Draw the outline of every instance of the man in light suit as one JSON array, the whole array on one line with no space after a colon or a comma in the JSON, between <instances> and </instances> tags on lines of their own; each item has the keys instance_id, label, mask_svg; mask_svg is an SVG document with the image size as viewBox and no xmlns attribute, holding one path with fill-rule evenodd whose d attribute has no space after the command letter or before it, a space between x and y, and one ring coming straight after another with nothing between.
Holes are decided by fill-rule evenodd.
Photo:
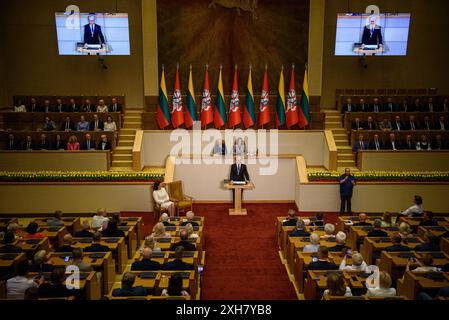
<instances>
[{"instance_id":1,"label":"man in light suit","mask_svg":"<svg viewBox=\"0 0 449 320\"><path fill-rule=\"evenodd\" d=\"M99 44L103 45L105 44L105 40L100 26L95 23L95 15L89 15L88 19L89 23L84 26L84 43L85 45L90 44Z\"/></svg>"},{"instance_id":2,"label":"man in light suit","mask_svg":"<svg viewBox=\"0 0 449 320\"><path fill-rule=\"evenodd\" d=\"M232 181L249 181L250 179L247 169L246 165L242 163L241 157L237 155L236 160L236 162L231 166L230 179ZM233 205L235 201L235 191L233 188ZM243 191L242 194L243 196Z\"/></svg>"}]
</instances>

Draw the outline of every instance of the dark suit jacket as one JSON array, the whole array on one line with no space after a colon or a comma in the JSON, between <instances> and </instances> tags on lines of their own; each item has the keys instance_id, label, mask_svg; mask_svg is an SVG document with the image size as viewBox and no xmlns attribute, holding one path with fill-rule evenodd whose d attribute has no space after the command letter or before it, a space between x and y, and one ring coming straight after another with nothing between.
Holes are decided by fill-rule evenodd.
<instances>
[{"instance_id":1,"label":"dark suit jacket","mask_svg":"<svg viewBox=\"0 0 449 320\"><path fill-rule=\"evenodd\" d=\"M284 226L296 226L297 221L296 217L295 219L288 219L281 224Z\"/></svg>"},{"instance_id":2,"label":"dark suit jacket","mask_svg":"<svg viewBox=\"0 0 449 320\"><path fill-rule=\"evenodd\" d=\"M364 125L363 122L360 121L357 127L357 123L356 122L352 122L351 127L352 130L357 130L364 129Z\"/></svg>"},{"instance_id":3,"label":"dark suit jacket","mask_svg":"<svg viewBox=\"0 0 449 320\"><path fill-rule=\"evenodd\" d=\"M67 147L67 143L63 140L59 140L59 146L55 140L52 144L52 150L62 150L60 149L65 150Z\"/></svg>"},{"instance_id":4,"label":"dark suit jacket","mask_svg":"<svg viewBox=\"0 0 449 320\"><path fill-rule=\"evenodd\" d=\"M369 105L368 103L364 103L362 106L362 104L358 104L357 107L357 111L360 112L368 112L369 110Z\"/></svg>"},{"instance_id":5,"label":"dark suit jacket","mask_svg":"<svg viewBox=\"0 0 449 320\"><path fill-rule=\"evenodd\" d=\"M30 267L29 271L32 272L39 272L37 273L44 272L49 272L53 271L54 267L54 265L45 263L41 264L34 264L30 265Z\"/></svg>"},{"instance_id":6,"label":"dark suit jacket","mask_svg":"<svg viewBox=\"0 0 449 320\"><path fill-rule=\"evenodd\" d=\"M375 230L371 231L367 233L367 237L387 237L388 235L388 233L382 230Z\"/></svg>"},{"instance_id":7,"label":"dark suit jacket","mask_svg":"<svg viewBox=\"0 0 449 320\"><path fill-rule=\"evenodd\" d=\"M337 270L340 268L335 263L327 261L326 261L319 260L315 262L311 262L308 267L308 270Z\"/></svg>"},{"instance_id":8,"label":"dark suit jacket","mask_svg":"<svg viewBox=\"0 0 449 320\"><path fill-rule=\"evenodd\" d=\"M27 147L27 143L25 140L22 144L22 145L21 149L23 150L27 150L26 147ZM30 149L36 149L36 145L35 145L34 141L31 141L30 145Z\"/></svg>"},{"instance_id":9,"label":"dark suit jacket","mask_svg":"<svg viewBox=\"0 0 449 320\"><path fill-rule=\"evenodd\" d=\"M129 289L117 288L113 290L112 295L112 296L116 297L139 296L146 296L147 294L147 290L143 287L141 286L137 286Z\"/></svg>"},{"instance_id":10,"label":"dark suit jacket","mask_svg":"<svg viewBox=\"0 0 449 320\"><path fill-rule=\"evenodd\" d=\"M422 243L424 244L417 245L414 250L417 251L425 252L430 251L428 252L436 251L440 251L440 249L439 245L435 245L430 243Z\"/></svg>"},{"instance_id":11,"label":"dark suit jacket","mask_svg":"<svg viewBox=\"0 0 449 320\"><path fill-rule=\"evenodd\" d=\"M385 149L388 150L393 150L393 148L392 144L390 140L388 140L385 144ZM402 149L402 147L401 143L397 140L395 140L395 146L396 150L398 150Z\"/></svg>"},{"instance_id":12,"label":"dark suit jacket","mask_svg":"<svg viewBox=\"0 0 449 320\"><path fill-rule=\"evenodd\" d=\"M399 110L398 105L394 103L391 103L391 108L389 103L385 103L383 106L383 111L388 112L395 112Z\"/></svg>"},{"instance_id":13,"label":"dark suit jacket","mask_svg":"<svg viewBox=\"0 0 449 320\"><path fill-rule=\"evenodd\" d=\"M65 284L60 284L56 285L49 283L45 283L41 285L40 285L38 290L38 294L40 298L62 297L76 296L78 293L75 292L75 290L69 290Z\"/></svg>"},{"instance_id":14,"label":"dark suit jacket","mask_svg":"<svg viewBox=\"0 0 449 320\"><path fill-rule=\"evenodd\" d=\"M87 105L83 105L82 110L82 112L96 112L96 106L94 104L90 104L90 108L88 111L88 107Z\"/></svg>"},{"instance_id":15,"label":"dark suit jacket","mask_svg":"<svg viewBox=\"0 0 449 320\"><path fill-rule=\"evenodd\" d=\"M406 246L399 244L395 244L397 245L392 245L388 247L385 248L386 251L393 252L397 252L410 251L410 248L407 246Z\"/></svg>"},{"instance_id":16,"label":"dark suit jacket","mask_svg":"<svg viewBox=\"0 0 449 320\"><path fill-rule=\"evenodd\" d=\"M310 233L304 230L299 230L297 229L293 231L289 234L289 237L306 237L310 236Z\"/></svg>"},{"instance_id":17,"label":"dark suit jacket","mask_svg":"<svg viewBox=\"0 0 449 320\"><path fill-rule=\"evenodd\" d=\"M124 237L125 235L125 233L121 230L112 231L107 229L106 229L102 231L102 236L105 237Z\"/></svg>"},{"instance_id":18,"label":"dark suit jacket","mask_svg":"<svg viewBox=\"0 0 449 320\"><path fill-rule=\"evenodd\" d=\"M60 130L63 131L67 130L66 129L66 123L67 125L66 121L63 121L61 124ZM74 124L71 120L69 123L69 129L72 130L72 131L76 129Z\"/></svg>"},{"instance_id":19,"label":"dark suit jacket","mask_svg":"<svg viewBox=\"0 0 449 320\"><path fill-rule=\"evenodd\" d=\"M431 145L432 150L445 150L449 149L449 146L447 142L442 140L440 145L436 140L432 142Z\"/></svg>"},{"instance_id":20,"label":"dark suit jacket","mask_svg":"<svg viewBox=\"0 0 449 320\"><path fill-rule=\"evenodd\" d=\"M376 25L372 33L371 34L371 30L370 26L365 26L363 31L362 40L361 42L366 45L374 45L383 44L382 34L380 26Z\"/></svg>"},{"instance_id":21,"label":"dark suit jacket","mask_svg":"<svg viewBox=\"0 0 449 320\"><path fill-rule=\"evenodd\" d=\"M72 246L68 245L64 245L60 247L55 251L58 252L72 252L74 248Z\"/></svg>"},{"instance_id":22,"label":"dark suit jacket","mask_svg":"<svg viewBox=\"0 0 449 320\"><path fill-rule=\"evenodd\" d=\"M88 247L87 246L84 250L84 252L109 252L110 250L110 248L106 246L99 244L94 243Z\"/></svg>"},{"instance_id":23,"label":"dark suit jacket","mask_svg":"<svg viewBox=\"0 0 449 320\"><path fill-rule=\"evenodd\" d=\"M67 112L79 112L80 110L80 106L78 104L72 105L71 104L67 106Z\"/></svg>"},{"instance_id":24,"label":"dark suit jacket","mask_svg":"<svg viewBox=\"0 0 449 320\"><path fill-rule=\"evenodd\" d=\"M98 120L98 128L101 130L105 129L104 128L104 122L102 120ZM93 119L90 123L90 130L93 131L94 131L95 123Z\"/></svg>"},{"instance_id":25,"label":"dark suit jacket","mask_svg":"<svg viewBox=\"0 0 449 320\"><path fill-rule=\"evenodd\" d=\"M85 141L83 141L81 145L81 148L79 149L84 150L88 150L87 147L87 142ZM90 149L96 149L96 144L92 139L90 142Z\"/></svg>"},{"instance_id":26,"label":"dark suit jacket","mask_svg":"<svg viewBox=\"0 0 449 320\"><path fill-rule=\"evenodd\" d=\"M159 262L150 260L151 259L143 259L140 261L135 261L131 266L131 270L134 271L148 271L161 270L162 268L161 264Z\"/></svg>"},{"instance_id":27,"label":"dark suit jacket","mask_svg":"<svg viewBox=\"0 0 449 320\"><path fill-rule=\"evenodd\" d=\"M247 168L245 164L241 164L240 170L238 173L237 169L237 165L235 163L231 165L230 180L233 181L241 181L250 180L249 174L248 173Z\"/></svg>"},{"instance_id":28,"label":"dark suit jacket","mask_svg":"<svg viewBox=\"0 0 449 320\"><path fill-rule=\"evenodd\" d=\"M163 222L164 226L174 226L176 225L168 222L169 221L165 221Z\"/></svg>"},{"instance_id":29,"label":"dark suit jacket","mask_svg":"<svg viewBox=\"0 0 449 320\"><path fill-rule=\"evenodd\" d=\"M117 103L116 110L115 112L121 112L122 110L122 105ZM110 104L108 108L109 112L114 112L113 108L113 104Z\"/></svg>"},{"instance_id":30,"label":"dark suit jacket","mask_svg":"<svg viewBox=\"0 0 449 320\"><path fill-rule=\"evenodd\" d=\"M179 225L181 226L185 226L190 223L193 227L198 226L200 225L196 222L194 221L184 221Z\"/></svg>"},{"instance_id":31,"label":"dark suit jacket","mask_svg":"<svg viewBox=\"0 0 449 320\"><path fill-rule=\"evenodd\" d=\"M433 130L435 127L434 122L430 120L429 120L427 124L425 121L421 121L423 122L421 123L419 128L422 130Z\"/></svg>"},{"instance_id":32,"label":"dark suit jacket","mask_svg":"<svg viewBox=\"0 0 449 320\"><path fill-rule=\"evenodd\" d=\"M75 237L85 237L89 238L93 236L93 235L90 231L86 230L80 230L82 231L75 232Z\"/></svg>"},{"instance_id":33,"label":"dark suit jacket","mask_svg":"<svg viewBox=\"0 0 449 320\"><path fill-rule=\"evenodd\" d=\"M393 131L394 130L405 130L405 126L403 122L401 121L400 121L397 123L396 121L392 121L391 123Z\"/></svg>"},{"instance_id":34,"label":"dark suit jacket","mask_svg":"<svg viewBox=\"0 0 449 320\"><path fill-rule=\"evenodd\" d=\"M168 262L164 265L163 270L193 270L194 268L193 264L184 263L183 261L178 259L174 259L173 261Z\"/></svg>"},{"instance_id":35,"label":"dark suit jacket","mask_svg":"<svg viewBox=\"0 0 449 320\"><path fill-rule=\"evenodd\" d=\"M413 130L412 127L411 122L410 120L405 122L405 126L406 130ZM417 121L413 121L414 126L414 130L418 130L420 127L419 123Z\"/></svg>"},{"instance_id":36,"label":"dark suit jacket","mask_svg":"<svg viewBox=\"0 0 449 320\"><path fill-rule=\"evenodd\" d=\"M86 24L84 27L84 43L91 44L104 44L105 40L100 26L96 24L94 24L94 31L92 35L90 24Z\"/></svg>"},{"instance_id":37,"label":"dark suit jacket","mask_svg":"<svg viewBox=\"0 0 449 320\"><path fill-rule=\"evenodd\" d=\"M345 102L342 106L342 110L343 114L345 112L355 112L357 111L357 107L356 105L351 103L350 106L351 111L349 111L349 105L346 103Z\"/></svg>"},{"instance_id":38,"label":"dark suit jacket","mask_svg":"<svg viewBox=\"0 0 449 320\"><path fill-rule=\"evenodd\" d=\"M363 149L363 150L367 150L368 148L368 143L365 141L363 141L363 148L360 144L360 141L358 140L354 142L353 149L354 152L357 152Z\"/></svg>"},{"instance_id":39,"label":"dark suit jacket","mask_svg":"<svg viewBox=\"0 0 449 320\"><path fill-rule=\"evenodd\" d=\"M408 150L416 150L416 145L414 141L410 141L410 147L407 141L404 141L403 148L403 149Z\"/></svg>"},{"instance_id":40,"label":"dark suit jacket","mask_svg":"<svg viewBox=\"0 0 449 320\"><path fill-rule=\"evenodd\" d=\"M51 149L51 145L50 141L46 140L43 143L40 139L36 145L36 149L39 150L49 150Z\"/></svg>"},{"instance_id":41,"label":"dark suit jacket","mask_svg":"<svg viewBox=\"0 0 449 320\"><path fill-rule=\"evenodd\" d=\"M12 145L11 147L11 143L9 139L6 142L5 146L5 150L15 150L20 149L20 146L19 146L17 141L14 138L12 141Z\"/></svg>"},{"instance_id":42,"label":"dark suit jacket","mask_svg":"<svg viewBox=\"0 0 449 320\"><path fill-rule=\"evenodd\" d=\"M170 251L175 251L178 246L182 246L184 247L184 251L196 251L196 245L188 241L184 241L182 240L176 243L171 244L170 249Z\"/></svg>"},{"instance_id":43,"label":"dark suit jacket","mask_svg":"<svg viewBox=\"0 0 449 320\"><path fill-rule=\"evenodd\" d=\"M348 249L348 247L346 245L338 244L330 248L329 249L330 252L342 252L344 250Z\"/></svg>"},{"instance_id":44,"label":"dark suit jacket","mask_svg":"<svg viewBox=\"0 0 449 320\"><path fill-rule=\"evenodd\" d=\"M49 107L48 105L48 110L46 110L47 107L44 105L43 104L40 108L39 112L53 112L53 106L50 105Z\"/></svg>"},{"instance_id":45,"label":"dark suit jacket","mask_svg":"<svg viewBox=\"0 0 449 320\"><path fill-rule=\"evenodd\" d=\"M383 108L382 104L379 103L377 104L378 108L378 112L382 112L384 111ZM374 111L375 109L374 104L370 104L369 107L369 112L376 112Z\"/></svg>"},{"instance_id":46,"label":"dark suit jacket","mask_svg":"<svg viewBox=\"0 0 449 320\"><path fill-rule=\"evenodd\" d=\"M39 104L37 103L35 105L34 103L34 107L31 103L28 107L27 110L27 112L40 112L41 108Z\"/></svg>"},{"instance_id":47,"label":"dark suit jacket","mask_svg":"<svg viewBox=\"0 0 449 320\"><path fill-rule=\"evenodd\" d=\"M56 104L53 108L54 112L67 112L67 106L65 104L61 104L61 111L59 105L60 104Z\"/></svg>"},{"instance_id":48,"label":"dark suit jacket","mask_svg":"<svg viewBox=\"0 0 449 320\"><path fill-rule=\"evenodd\" d=\"M371 127L369 126L369 122L365 122L364 124L364 128L367 130L377 130L377 125L375 121L372 121L371 123Z\"/></svg>"},{"instance_id":49,"label":"dark suit jacket","mask_svg":"<svg viewBox=\"0 0 449 320\"><path fill-rule=\"evenodd\" d=\"M353 226L372 226L372 224L368 222L358 222L353 224L355 225Z\"/></svg>"},{"instance_id":50,"label":"dark suit jacket","mask_svg":"<svg viewBox=\"0 0 449 320\"><path fill-rule=\"evenodd\" d=\"M102 149L102 141L100 141L97 146L97 150L111 150L111 144L108 140L108 142L106 142L105 149Z\"/></svg>"}]
</instances>

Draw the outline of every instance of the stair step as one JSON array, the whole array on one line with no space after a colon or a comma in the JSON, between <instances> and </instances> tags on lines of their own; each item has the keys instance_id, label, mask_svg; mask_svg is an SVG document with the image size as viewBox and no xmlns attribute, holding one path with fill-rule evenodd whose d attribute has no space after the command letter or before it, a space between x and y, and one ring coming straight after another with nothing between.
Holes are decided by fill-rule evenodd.
<instances>
[{"instance_id":1,"label":"stair step","mask_svg":"<svg viewBox=\"0 0 449 320\"><path fill-rule=\"evenodd\" d=\"M120 134L133 135L137 134L136 133L136 129L132 128L124 128L120 129Z\"/></svg>"},{"instance_id":2,"label":"stair step","mask_svg":"<svg viewBox=\"0 0 449 320\"><path fill-rule=\"evenodd\" d=\"M124 160L132 161L132 154L120 154L114 153L112 157L113 161Z\"/></svg>"},{"instance_id":3,"label":"stair step","mask_svg":"<svg viewBox=\"0 0 449 320\"><path fill-rule=\"evenodd\" d=\"M348 167L352 166L355 166L355 161L353 160L337 160L337 166L350 166Z\"/></svg>"},{"instance_id":4,"label":"stair step","mask_svg":"<svg viewBox=\"0 0 449 320\"><path fill-rule=\"evenodd\" d=\"M119 138L122 139L129 139L127 140L133 139L134 141L135 135L136 134L123 134L119 133Z\"/></svg>"},{"instance_id":5,"label":"stair step","mask_svg":"<svg viewBox=\"0 0 449 320\"><path fill-rule=\"evenodd\" d=\"M132 167L128 167L127 165L127 167L111 166L110 169L110 171L129 171L133 168Z\"/></svg>"},{"instance_id":6,"label":"stair step","mask_svg":"<svg viewBox=\"0 0 449 320\"><path fill-rule=\"evenodd\" d=\"M132 148L133 144L134 146L134 141L125 141L119 140L118 146L121 147L127 146Z\"/></svg>"},{"instance_id":7,"label":"stair step","mask_svg":"<svg viewBox=\"0 0 449 320\"><path fill-rule=\"evenodd\" d=\"M346 146L348 145L348 141L346 140L335 140L336 147L337 146Z\"/></svg>"},{"instance_id":8,"label":"stair step","mask_svg":"<svg viewBox=\"0 0 449 320\"><path fill-rule=\"evenodd\" d=\"M333 134L345 134L346 136L346 130L343 128L332 128L331 130Z\"/></svg>"},{"instance_id":9,"label":"stair step","mask_svg":"<svg viewBox=\"0 0 449 320\"><path fill-rule=\"evenodd\" d=\"M342 140L349 141L347 136L346 134L338 133L333 133L334 140Z\"/></svg>"},{"instance_id":10,"label":"stair step","mask_svg":"<svg viewBox=\"0 0 449 320\"><path fill-rule=\"evenodd\" d=\"M354 159L354 155L352 154L341 154L339 153L337 157L337 161L342 160L349 160L353 161Z\"/></svg>"},{"instance_id":11,"label":"stair step","mask_svg":"<svg viewBox=\"0 0 449 320\"><path fill-rule=\"evenodd\" d=\"M341 149L338 147L337 146L338 154L353 154L353 153L352 149Z\"/></svg>"},{"instance_id":12,"label":"stair step","mask_svg":"<svg viewBox=\"0 0 449 320\"><path fill-rule=\"evenodd\" d=\"M340 129L341 128L341 124L339 123L330 123L328 122L324 124L326 130Z\"/></svg>"},{"instance_id":13,"label":"stair step","mask_svg":"<svg viewBox=\"0 0 449 320\"><path fill-rule=\"evenodd\" d=\"M342 117L341 115L327 114L325 116L325 121L341 121Z\"/></svg>"},{"instance_id":14,"label":"stair step","mask_svg":"<svg viewBox=\"0 0 449 320\"><path fill-rule=\"evenodd\" d=\"M142 125L140 122L124 122L124 128L127 129L141 129Z\"/></svg>"},{"instance_id":15,"label":"stair step","mask_svg":"<svg viewBox=\"0 0 449 320\"><path fill-rule=\"evenodd\" d=\"M113 160L112 162L112 166L117 167L132 167L132 160Z\"/></svg>"}]
</instances>

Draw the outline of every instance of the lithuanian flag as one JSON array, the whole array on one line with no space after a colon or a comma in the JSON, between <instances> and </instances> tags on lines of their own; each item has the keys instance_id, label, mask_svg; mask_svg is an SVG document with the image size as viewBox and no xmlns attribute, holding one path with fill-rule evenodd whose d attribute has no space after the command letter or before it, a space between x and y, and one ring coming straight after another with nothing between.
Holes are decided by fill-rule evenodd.
<instances>
[{"instance_id":1,"label":"lithuanian flag","mask_svg":"<svg viewBox=\"0 0 449 320\"><path fill-rule=\"evenodd\" d=\"M193 121L197 121L198 120L197 115L197 106L195 100L194 88L193 84L192 73L192 65L190 65L189 78L188 82L188 86L187 101L186 106L187 106L185 114L185 124L186 128L189 128L193 126Z\"/></svg>"},{"instance_id":2,"label":"lithuanian flag","mask_svg":"<svg viewBox=\"0 0 449 320\"><path fill-rule=\"evenodd\" d=\"M303 128L309 124L311 120L309 101L308 79L308 75L307 66L305 69L304 79L303 84L301 101L299 111L299 128Z\"/></svg>"},{"instance_id":3,"label":"lithuanian flag","mask_svg":"<svg viewBox=\"0 0 449 320\"><path fill-rule=\"evenodd\" d=\"M217 129L221 128L222 126L226 124L227 120L226 110L224 98L222 78L222 65L220 65L219 77L218 82L218 87L215 106L214 115L214 124Z\"/></svg>"},{"instance_id":4,"label":"lithuanian flag","mask_svg":"<svg viewBox=\"0 0 449 320\"><path fill-rule=\"evenodd\" d=\"M159 126L162 129L170 125L170 112L166 88L164 71L164 67L162 64L162 73L160 83L158 103L156 115L156 119Z\"/></svg>"},{"instance_id":5,"label":"lithuanian flag","mask_svg":"<svg viewBox=\"0 0 449 320\"><path fill-rule=\"evenodd\" d=\"M278 87L278 91L276 107L276 118L275 120L276 124L276 128L279 128L278 129L284 125L286 121L285 110L285 92L284 83L283 66L282 66L280 74L279 84Z\"/></svg>"},{"instance_id":6,"label":"lithuanian flag","mask_svg":"<svg viewBox=\"0 0 449 320\"><path fill-rule=\"evenodd\" d=\"M255 117L254 100L252 84L252 78L251 73L252 67L250 64L249 69L248 80L247 84L245 102L243 114L243 121L246 129L247 128L252 127L255 123L256 119Z\"/></svg>"}]
</instances>

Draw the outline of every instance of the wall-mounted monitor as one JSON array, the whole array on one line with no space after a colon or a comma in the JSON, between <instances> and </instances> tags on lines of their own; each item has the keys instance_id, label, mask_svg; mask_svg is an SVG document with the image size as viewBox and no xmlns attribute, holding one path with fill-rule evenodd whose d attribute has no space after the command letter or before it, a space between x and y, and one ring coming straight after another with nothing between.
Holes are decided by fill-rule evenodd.
<instances>
[{"instance_id":1,"label":"wall-mounted monitor","mask_svg":"<svg viewBox=\"0 0 449 320\"><path fill-rule=\"evenodd\" d=\"M407 53L407 49L410 19L410 13L387 13L377 14L348 13L337 15L337 23L335 49L335 55L340 56L374 55L387 56L405 56Z\"/></svg>"},{"instance_id":2,"label":"wall-mounted monitor","mask_svg":"<svg viewBox=\"0 0 449 320\"><path fill-rule=\"evenodd\" d=\"M130 55L128 13L75 13L71 14L65 13L55 13L57 36L59 55Z\"/></svg>"}]
</instances>

